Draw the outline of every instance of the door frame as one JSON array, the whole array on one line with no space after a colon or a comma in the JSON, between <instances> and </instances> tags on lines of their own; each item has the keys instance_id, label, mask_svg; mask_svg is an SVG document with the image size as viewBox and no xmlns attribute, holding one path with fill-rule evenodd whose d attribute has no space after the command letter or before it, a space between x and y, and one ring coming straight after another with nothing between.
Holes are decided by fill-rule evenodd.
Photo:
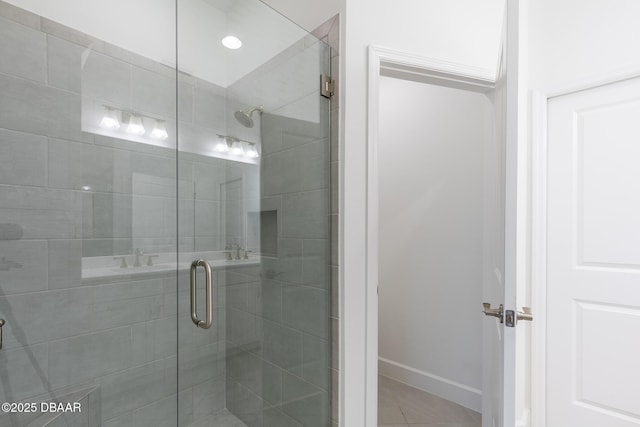
<instances>
[{"instance_id":1,"label":"door frame","mask_svg":"<svg viewBox=\"0 0 640 427\"><path fill-rule=\"evenodd\" d=\"M548 166L548 103L553 98L567 95L605 85L612 84L635 78L640 78L640 69L612 73L568 86L545 90L533 90L531 94L531 148L530 152L531 188L531 218L530 222L531 232L531 290L532 305L535 309L535 320L532 324L531 379L531 427L546 427L546 376L547 336L546 331L547 309L547 206L548 184L547 180Z\"/></svg>"},{"instance_id":2,"label":"door frame","mask_svg":"<svg viewBox=\"0 0 640 427\"><path fill-rule=\"evenodd\" d=\"M448 62L372 45L368 50L368 90L367 113L367 147L366 243L365 266L366 299L365 340L366 344L365 369L366 394L365 398L366 427L377 426L377 411L378 341L378 265L379 189L378 185L379 177L378 153L379 135L379 97L380 77L384 75L390 77L475 91L486 92L494 89L496 75L495 71ZM349 401L349 396L345 396L345 403Z\"/></svg>"}]
</instances>

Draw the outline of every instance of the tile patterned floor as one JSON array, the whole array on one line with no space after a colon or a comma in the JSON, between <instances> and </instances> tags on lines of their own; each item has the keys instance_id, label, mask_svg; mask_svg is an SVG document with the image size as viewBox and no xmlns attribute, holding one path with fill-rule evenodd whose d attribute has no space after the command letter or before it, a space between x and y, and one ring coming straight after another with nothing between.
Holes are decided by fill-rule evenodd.
<instances>
[{"instance_id":1,"label":"tile patterned floor","mask_svg":"<svg viewBox=\"0 0 640 427\"><path fill-rule=\"evenodd\" d=\"M482 427L481 414L444 399L383 376L379 376L378 415L378 425L386 427Z\"/></svg>"},{"instance_id":2,"label":"tile patterned floor","mask_svg":"<svg viewBox=\"0 0 640 427\"><path fill-rule=\"evenodd\" d=\"M188 427L246 427L246 425L227 410L225 410L201 419L200 420L189 425Z\"/></svg>"}]
</instances>

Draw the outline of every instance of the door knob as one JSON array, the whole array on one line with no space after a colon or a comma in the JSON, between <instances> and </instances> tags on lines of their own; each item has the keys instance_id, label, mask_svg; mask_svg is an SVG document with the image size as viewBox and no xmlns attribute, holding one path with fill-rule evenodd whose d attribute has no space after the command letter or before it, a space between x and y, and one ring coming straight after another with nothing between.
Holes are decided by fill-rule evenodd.
<instances>
[{"instance_id":1,"label":"door knob","mask_svg":"<svg viewBox=\"0 0 640 427\"><path fill-rule=\"evenodd\" d=\"M486 316L490 316L494 317L499 318L501 323L503 322L503 306L501 303L498 308L492 309L490 303L486 303L483 303L483 312Z\"/></svg>"},{"instance_id":2,"label":"door knob","mask_svg":"<svg viewBox=\"0 0 640 427\"><path fill-rule=\"evenodd\" d=\"M524 307L522 308L523 312L518 311L517 314L517 321L521 321L522 320L527 321L531 321L533 320L533 316L531 312L531 308L529 307Z\"/></svg>"}]
</instances>

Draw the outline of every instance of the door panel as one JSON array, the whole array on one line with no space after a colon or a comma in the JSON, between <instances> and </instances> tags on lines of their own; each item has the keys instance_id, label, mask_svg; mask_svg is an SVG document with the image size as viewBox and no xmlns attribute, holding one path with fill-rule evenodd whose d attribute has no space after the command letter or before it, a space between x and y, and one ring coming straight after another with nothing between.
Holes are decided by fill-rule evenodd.
<instances>
[{"instance_id":1,"label":"door panel","mask_svg":"<svg viewBox=\"0 0 640 427\"><path fill-rule=\"evenodd\" d=\"M640 112L640 79L633 79L554 98L549 101L548 122L548 291L547 391L548 425L625 427L640 424L640 372L637 368L640 352L636 339L640 325L640 259L637 254L637 243L640 239L640 224L637 220L640 214L640 152L638 119Z\"/></svg>"},{"instance_id":2,"label":"door panel","mask_svg":"<svg viewBox=\"0 0 640 427\"><path fill-rule=\"evenodd\" d=\"M487 144L485 164L487 180L485 184L485 272L483 282L483 300L491 304L494 309L516 310L517 221L518 205L517 189L518 177L518 91L519 1L509 0L505 2L501 53L495 90L493 92L495 137ZM483 427L502 427L516 425L516 387L516 345L517 331L515 327L506 327L503 316L499 319L489 317L485 320L483 336Z\"/></svg>"}]
</instances>

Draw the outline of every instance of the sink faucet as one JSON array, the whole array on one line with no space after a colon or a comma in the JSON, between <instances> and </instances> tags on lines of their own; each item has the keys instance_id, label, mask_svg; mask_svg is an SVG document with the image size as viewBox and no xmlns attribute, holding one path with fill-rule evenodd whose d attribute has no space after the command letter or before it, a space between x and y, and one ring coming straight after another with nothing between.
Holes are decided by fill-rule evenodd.
<instances>
[{"instance_id":1,"label":"sink faucet","mask_svg":"<svg viewBox=\"0 0 640 427\"><path fill-rule=\"evenodd\" d=\"M224 253L226 257L226 260L230 261L233 259L232 256L232 246L229 244L228 243L225 247Z\"/></svg>"},{"instance_id":2,"label":"sink faucet","mask_svg":"<svg viewBox=\"0 0 640 427\"><path fill-rule=\"evenodd\" d=\"M141 267L140 257L144 254L143 253L138 247L135 251L135 256L134 267Z\"/></svg>"}]
</instances>

